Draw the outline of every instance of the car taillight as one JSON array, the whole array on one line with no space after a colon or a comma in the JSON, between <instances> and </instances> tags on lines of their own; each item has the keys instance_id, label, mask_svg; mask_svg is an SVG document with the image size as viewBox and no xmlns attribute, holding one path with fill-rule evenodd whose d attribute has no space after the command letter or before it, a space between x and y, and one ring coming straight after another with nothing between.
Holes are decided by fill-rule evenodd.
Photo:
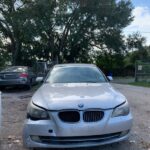
<instances>
[{"instance_id":1,"label":"car taillight","mask_svg":"<svg viewBox=\"0 0 150 150\"><path fill-rule=\"evenodd\" d=\"M28 74L26 73L22 73L21 72L20 77L25 78L29 77L28 76Z\"/></svg>"}]
</instances>

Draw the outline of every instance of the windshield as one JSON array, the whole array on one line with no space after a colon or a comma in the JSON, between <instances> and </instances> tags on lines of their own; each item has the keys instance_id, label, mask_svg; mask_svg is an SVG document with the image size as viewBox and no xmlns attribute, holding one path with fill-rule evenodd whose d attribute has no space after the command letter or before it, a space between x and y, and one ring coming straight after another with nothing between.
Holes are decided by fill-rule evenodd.
<instances>
[{"instance_id":1,"label":"windshield","mask_svg":"<svg viewBox=\"0 0 150 150\"><path fill-rule=\"evenodd\" d=\"M46 82L53 83L97 83L106 82L106 80L104 76L98 68L94 67L57 67L53 69L49 75L46 81Z\"/></svg>"},{"instance_id":2,"label":"windshield","mask_svg":"<svg viewBox=\"0 0 150 150\"><path fill-rule=\"evenodd\" d=\"M3 70L2 72L26 72L27 71L27 67L23 67L13 66L14 67L9 67Z\"/></svg>"}]
</instances>

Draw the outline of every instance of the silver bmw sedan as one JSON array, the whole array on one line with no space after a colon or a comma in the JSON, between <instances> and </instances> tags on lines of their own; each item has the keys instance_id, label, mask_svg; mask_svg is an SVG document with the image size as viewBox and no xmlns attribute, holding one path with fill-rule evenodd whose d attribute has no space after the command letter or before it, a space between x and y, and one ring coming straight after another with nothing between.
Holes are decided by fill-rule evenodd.
<instances>
[{"instance_id":1,"label":"silver bmw sedan","mask_svg":"<svg viewBox=\"0 0 150 150\"><path fill-rule=\"evenodd\" d=\"M95 65L85 64L63 64L54 66L52 70L49 73L43 84L37 91L33 96L28 106L27 111L27 118L24 126L23 135L24 145L29 148L70 148L85 147L96 146L118 142L128 139L132 125L132 117L127 99L120 93L113 88L109 83L107 79L100 69L98 69Z\"/></svg>"}]
</instances>

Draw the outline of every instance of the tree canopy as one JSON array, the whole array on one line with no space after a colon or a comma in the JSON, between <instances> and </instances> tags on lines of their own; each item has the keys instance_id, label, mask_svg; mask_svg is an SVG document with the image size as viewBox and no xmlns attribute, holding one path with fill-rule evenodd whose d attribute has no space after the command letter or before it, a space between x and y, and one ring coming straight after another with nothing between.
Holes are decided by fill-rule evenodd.
<instances>
[{"instance_id":1,"label":"tree canopy","mask_svg":"<svg viewBox=\"0 0 150 150\"><path fill-rule=\"evenodd\" d=\"M138 32L127 37L123 33L123 29L129 25L133 21L134 17L132 15L133 6L130 0L79 0L1 0L0 5L0 65L6 61L10 61L14 65L32 65L36 60L57 61L60 63L71 62L93 62L105 70L112 70L115 68L120 68L126 64L123 63L132 64L138 58L142 58L146 55L147 51L144 46L145 39Z\"/></svg>"},{"instance_id":2,"label":"tree canopy","mask_svg":"<svg viewBox=\"0 0 150 150\"><path fill-rule=\"evenodd\" d=\"M104 52L111 54L116 53L121 53L124 48L122 29L128 25L133 19L131 12L133 8L131 2L128 0L123 0L119 1L113 0L69 0L2 0L0 3L0 9L1 17L0 21L1 41L6 50L11 54L12 62L13 64L17 64L31 62L37 59L40 59L53 61L57 59L61 62L87 62L91 61L91 53L95 53L95 51Z\"/></svg>"}]
</instances>

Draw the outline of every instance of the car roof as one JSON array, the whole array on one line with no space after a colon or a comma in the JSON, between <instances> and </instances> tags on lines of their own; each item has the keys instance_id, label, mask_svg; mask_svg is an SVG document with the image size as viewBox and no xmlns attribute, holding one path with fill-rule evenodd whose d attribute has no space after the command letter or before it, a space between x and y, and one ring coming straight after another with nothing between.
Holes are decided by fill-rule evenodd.
<instances>
[{"instance_id":1,"label":"car roof","mask_svg":"<svg viewBox=\"0 0 150 150\"><path fill-rule=\"evenodd\" d=\"M25 71L29 68L25 66L9 66L7 67L0 72L12 72ZM20 69L22 70L19 70Z\"/></svg>"},{"instance_id":2,"label":"car roof","mask_svg":"<svg viewBox=\"0 0 150 150\"><path fill-rule=\"evenodd\" d=\"M18 68L28 68L28 66L9 66L6 68L13 68L11 67Z\"/></svg>"},{"instance_id":3,"label":"car roof","mask_svg":"<svg viewBox=\"0 0 150 150\"><path fill-rule=\"evenodd\" d=\"M96 67L96 65L92 64L86 64L82 63L84 64L80 63L72 63L68 64L58 64L53 67Z\"/></svg>"}]
</instances>

